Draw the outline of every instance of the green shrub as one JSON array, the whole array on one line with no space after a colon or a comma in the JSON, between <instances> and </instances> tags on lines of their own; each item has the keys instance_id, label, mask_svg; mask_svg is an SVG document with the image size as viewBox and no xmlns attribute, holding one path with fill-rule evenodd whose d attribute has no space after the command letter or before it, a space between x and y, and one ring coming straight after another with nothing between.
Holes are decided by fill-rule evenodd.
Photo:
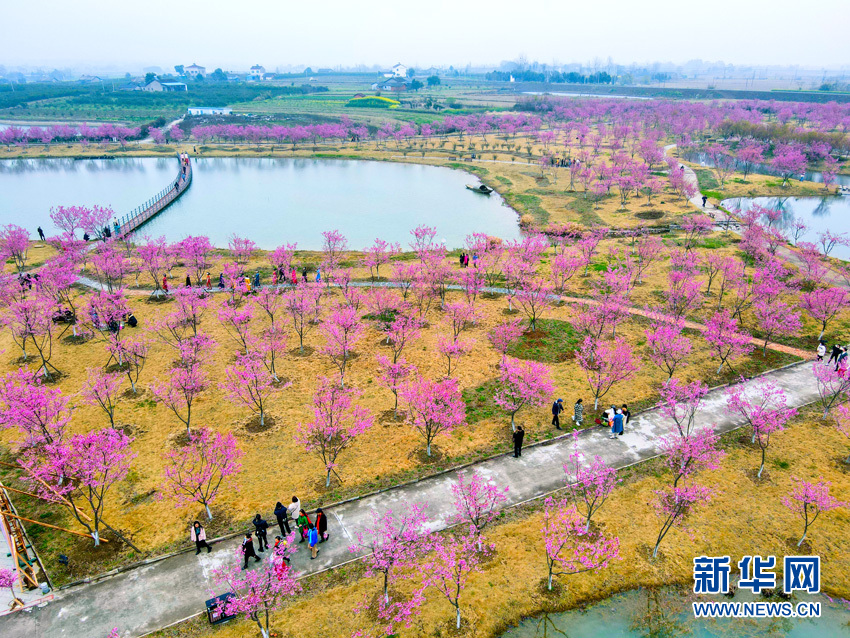
<instances>
[{"instance_id":1,"label":"green shrub","mask_svg":"<svg viewBox=\"0 0 850 638\"><path fill-rule=\"evenodd\" d=\"M394 108L398 107L400 103L398 101L388 98L380 96L370 96L366 97L352 98L344 105L350 107L373 108Z\"/></svg>"}]
</instances>

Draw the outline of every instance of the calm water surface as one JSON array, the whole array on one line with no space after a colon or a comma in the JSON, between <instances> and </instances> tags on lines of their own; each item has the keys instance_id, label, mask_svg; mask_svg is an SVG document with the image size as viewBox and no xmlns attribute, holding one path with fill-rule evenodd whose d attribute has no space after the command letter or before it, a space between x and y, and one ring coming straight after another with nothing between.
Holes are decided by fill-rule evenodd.
<instances>
[{"instance_id":1,"label":"calm water surface","mask_svg":"<svg viewBox=\"0 0 850 638\"><path fill-rule=\"evenodd\" d=\"M721 206L731 211L747 211L755 204L774 210L782 210L783 214L777 225L782 229L788 229L799 216L809 228L799 239L817 244L819 233L829 230L833 233L847 233L850 237L850 197L844 196L819 197L756 198L733 198L722 201ZM850 261L850 247L837 246L829 255Z\"/></svg>"},{"instance_id":2,"label":"calm water surface","mask_svg":"<svg viewBox=\"0 0 850 638\"><path fill-rule=\"evenodd\" d=\"M674 591L633 590L607 599L581 610L547 614L523 620L519 625L502 634L501 638L635 638L655 637L664 638L850 638L850 609L844 604L831 602L823 596L799 596L793 602L808 600L821 602L821 618L814 619L695 619L690 601ZM753 596L747 597L740 592L735 597L735 601L756 600ZM717 596L717 602L726 602L725 598ZM703 597L712 600L716 597Z\"/></svg>"},{"instance_id":3,"label":"calm water surface","mask_svg":"<svg viewBox=\"0 0 850 638\"><path fill-rule=\"evenodd\" d=\"M497 195L483 196L464 189L466 183L480 183L466 173L441 167L362 161L302 159L213 158L196 160L192 187L181 199L144 227L141 234L164 235L171 241L190 235L207 234L216 245L224 246L232 233L252 239L267 250L286 242L297 242L300 249L320 249L322 231L336 228L346 235L352 248L363 248L377 237L407 246L411 230L420 224L434 225L449 248L462 246L466 234L481 232L511 240L520 237L517 214ZM0 223L15 223L34 231L40 224L48 234L56 232L48 215L52 205L110 205L119 215L127 213L167 186L176 177L177 161L172 157L105 160L13 160L0 162Z\"/></svg>"}]
</instances>

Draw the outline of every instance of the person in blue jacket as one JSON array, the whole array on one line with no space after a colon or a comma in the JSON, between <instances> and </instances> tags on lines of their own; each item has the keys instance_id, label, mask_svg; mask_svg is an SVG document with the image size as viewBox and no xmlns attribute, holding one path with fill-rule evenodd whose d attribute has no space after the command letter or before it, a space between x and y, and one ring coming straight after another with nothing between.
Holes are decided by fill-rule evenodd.
<instances>
[{"instance_id":1,"label":"person in blue jacket","mask_svg":"<svg viewBox=\"0 0 850 638\"><path fill-rule=\"evenodd\" d=\"M315 559L319 552L318 546L319 540L319 535L317 530L315 526L311 523L308 528L308 543L310 548L311 554L311 560Z\"/></svg>"}]
</instances>

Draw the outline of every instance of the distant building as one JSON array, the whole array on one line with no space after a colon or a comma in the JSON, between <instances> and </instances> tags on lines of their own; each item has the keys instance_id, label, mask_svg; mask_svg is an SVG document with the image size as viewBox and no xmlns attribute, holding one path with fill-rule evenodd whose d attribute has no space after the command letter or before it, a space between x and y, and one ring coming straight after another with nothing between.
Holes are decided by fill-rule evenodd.
<instances>
[{"instance_id":1,"label":"distant building","mask_svg":"<svg viewBox=\"0 0 850 638\"><path fill-rule=\"evenodd\" d=\"M399 77L391 77L371 85L372 90L400 92L408 90L410 87L410 81L405 78Z\"/></svg>"},{"instance_id":2,"label":"distant building","mask_svg":"<svg viewBox=\"0 0 850 638\"><path fill-rule=\"evenodd\" d=\"M264 67L260 65L255 65L250 68L250 74L249 74L251 78L257 80L261 80L264 78L266 71Z\"/></svg>"},{"instance_id":3,"label":"distant building","mask_svg":"<svg viewBox=\"0 0 850 638\"><path fill-rule=\"evenodd\" d=\"M102 77L84 74L80 76L79 81L81 83L87 84L92 83L97 83L102 82Z\"/></svg>"},{"instance_id":4,"label":"distant building","mask_svg":"<svg viewBox=\"0 0 850 638\"><path fill-rule=\"evenodd\" d=\"M188 115L230 115L232 112L232 108L222 107L188 107Z\"/></svg>"},{"instance_id":5,"label":"distant building","mask_svg":"<svg viewBox=\"0 0 850 638\"><path fill-rule=\"evenodd\" d=\"M136 87L136 90L151 92L187 92L188 88L186 84L181 82L165 82L158 80L153 80L153 81L143 86Z\"/></svg>"},{"instance_id":6,"label":"distant building","mask_svg":"<svg viewBox=\"0 0 850 638\"><path fill-rule=\"evenodd\" d=\"M205 67L197 65L193 63L193 64L187 67L184 67L184 74L193 79L197 78L199 76L206 76L206 71Z\"/></svg>"},{"instance_id":7,"label":"distant building","mask_svg":"<svg viewBox=\"0 0 850 638\"><path fill-rule=\"evenodd\" d=\"M407 67L399 63L392 67L392 71L393 77L399 78L403 78L407 76Z\"/></svg>"}]
</instances>

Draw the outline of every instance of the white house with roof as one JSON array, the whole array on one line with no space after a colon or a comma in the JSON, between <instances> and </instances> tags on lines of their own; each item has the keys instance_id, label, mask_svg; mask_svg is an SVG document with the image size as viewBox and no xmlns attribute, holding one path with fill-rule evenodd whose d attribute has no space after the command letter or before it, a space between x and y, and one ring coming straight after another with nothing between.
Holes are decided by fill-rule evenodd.
<instances>
[{"instance_id":1,"label":"white house with roof","mask_svg":"<svg viewBox=\"0 0 850 638\"><path fill-rule=\"evenodd\" d=\"M206 76L206 71L205 67L193 63L193 64L184 68L184 73L189 77L194 79L200 76Z\"/></svg>"},{"instance_id":2,"label":"white house with roof","mask_svg":"<svg viewBox=\"0 0 850 638\"><path fill-rule=\"evenodd\" d=\"M390 71L382 73L385 78L405 78L407 75L407 67L399 63L392 67Z\"/></svg>"},{"instance_id":3,"label":"white house with roof","mask_svg":"<svg viewBox=\"0 0 850 638\"><path fill-rule=\"evenodd\" d=\"M250 72L249 74L252 79L258 80L262 80L264 77L266 72L265 68L261 65L255 65L250 68Z\"/></svg>"}]
</instances>

